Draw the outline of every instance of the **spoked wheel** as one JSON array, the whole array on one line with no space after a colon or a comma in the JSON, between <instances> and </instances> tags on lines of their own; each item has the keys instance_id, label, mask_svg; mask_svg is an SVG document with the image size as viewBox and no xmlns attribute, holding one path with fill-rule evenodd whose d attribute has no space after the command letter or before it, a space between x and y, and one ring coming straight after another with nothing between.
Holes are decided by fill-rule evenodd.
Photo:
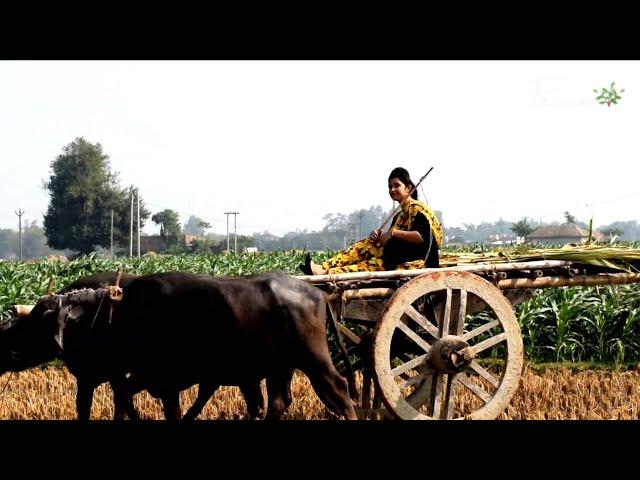
<instances>
[{"instance_id":1,"label":"spoked wheel","mask_svg":"<svg viewBox=\"0 0 640 480\"><path fill-rule=\"evenodd\" d=\"M507 407L518 386L523 364L523 344L519 326L510 303L494 285L476 275L464 272L435 272L416 277L398 289L388 302L374 332L373 345L374 377L386 407L396 417L407 420L422 419L494 419Z\"/></svg>"}]
</instances>

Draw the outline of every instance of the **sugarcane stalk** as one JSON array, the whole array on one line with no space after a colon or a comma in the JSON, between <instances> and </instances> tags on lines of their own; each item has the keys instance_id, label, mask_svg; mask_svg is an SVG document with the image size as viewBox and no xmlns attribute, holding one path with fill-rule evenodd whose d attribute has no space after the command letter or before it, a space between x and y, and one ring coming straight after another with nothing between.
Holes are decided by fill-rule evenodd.
<instances>
[{"instance_id":1,"label":"sugarcane stalk","mask_svg":"<svg viewBox=\"0 0 640 480\"><path fill-rule=\"evenodd\" d=\"M498 281L498 288L502 290L513 289L536 288L547 288L573 286L621 285L640 282L640 274L634 273L617 273L613 274L605 273L606 274L584 275L579 275L571 277L544 277L532 279L526 278L517 278Z\"/></svg>"},{"instance_id":2,"label":"sugarcane stalk","mask_svg":"<svg viewBox=\"0 0 640 480\"><path fill-rule=\"evenodd\" d=\"M415 277L426 273L456 271L476 273L508 271L531 269L540 269L557 268L572 265L572 262L561 260L543 260L539 261L506 263L500 263L463 265L441 268L431 268L408 270L378 271L372 272L353 272L338 274L312 275L302 275L293 277L313 284L351 281L362 280L398 279Z\"/></svg>"}]
</instances>

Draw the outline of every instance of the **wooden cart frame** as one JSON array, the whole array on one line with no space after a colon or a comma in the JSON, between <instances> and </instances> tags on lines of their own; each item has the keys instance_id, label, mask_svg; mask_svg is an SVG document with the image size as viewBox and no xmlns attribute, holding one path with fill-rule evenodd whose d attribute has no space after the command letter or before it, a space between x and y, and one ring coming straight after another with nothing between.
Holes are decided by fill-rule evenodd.
<instances>
[{"instance_id":1,"label":"wooden cart frame","mask_svg":"<svg viewBox=\"0 0 640 480\"><path fill-rule=\"evenodd\" d=\"M640 273L604 273L605 269L568 261L544 260L527 262L473 264L435 269L405 270L302 276L296 276L326 291L335 316L340 354L333 358L337 366L347 376L358 405L359 418L436 419L495 419L507 408L519 385L524 359L522 336L513 306L531 296L531 289L570 286L614 285L640 282ZM361 387L356 387L356 371L361 373Z\"/></svg>"}]
</instances>

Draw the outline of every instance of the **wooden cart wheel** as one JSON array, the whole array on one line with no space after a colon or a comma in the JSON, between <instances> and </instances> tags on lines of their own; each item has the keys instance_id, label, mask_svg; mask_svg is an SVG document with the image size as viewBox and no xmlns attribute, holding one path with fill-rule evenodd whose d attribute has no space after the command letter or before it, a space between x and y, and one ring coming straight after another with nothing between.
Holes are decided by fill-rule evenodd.
<instances>
[{"instance_id":1,"label":"wooden cart wheel","mask_svg":"<svg viewBox=\"0 0 640 480\"><path fill-rule=\"evenodd\" d=\"M374 378L386 407L395 416L401 419L494 419L507 407L518 386L523 364L523 345L520 329L511 305L495 286L475 274L463 272L435 272L416 277L399 288L389 300L374 332L373 351ZM468 315L482 311L474 318Z\"/></svg>"}]
</instances>

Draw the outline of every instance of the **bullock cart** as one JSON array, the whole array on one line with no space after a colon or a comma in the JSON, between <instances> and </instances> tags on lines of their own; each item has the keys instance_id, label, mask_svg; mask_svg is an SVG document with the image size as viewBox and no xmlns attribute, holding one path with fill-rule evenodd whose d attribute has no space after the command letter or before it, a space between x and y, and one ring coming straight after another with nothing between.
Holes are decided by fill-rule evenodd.
<instances>
[{"instance_id":1,"label":"bullock cart","mask_svg":"<svg viewBox=\"0 0 640 480\"><path fill-rule=\"evenodd\" d=\"M456 265L443 268L296 276L328 292L339 334L335 340L341 347L334 360L340 371L349 378L352 389L356 382L353 372L360 372L356 394L359 418L434 419L495 419L505 410L517 389L523 367L523 340L513 307L531 296L532 289L571 286L617 285L640 282L640 274L591 263L548 259L520 262L507 261Z\"/></svg>"}]
</instances>

